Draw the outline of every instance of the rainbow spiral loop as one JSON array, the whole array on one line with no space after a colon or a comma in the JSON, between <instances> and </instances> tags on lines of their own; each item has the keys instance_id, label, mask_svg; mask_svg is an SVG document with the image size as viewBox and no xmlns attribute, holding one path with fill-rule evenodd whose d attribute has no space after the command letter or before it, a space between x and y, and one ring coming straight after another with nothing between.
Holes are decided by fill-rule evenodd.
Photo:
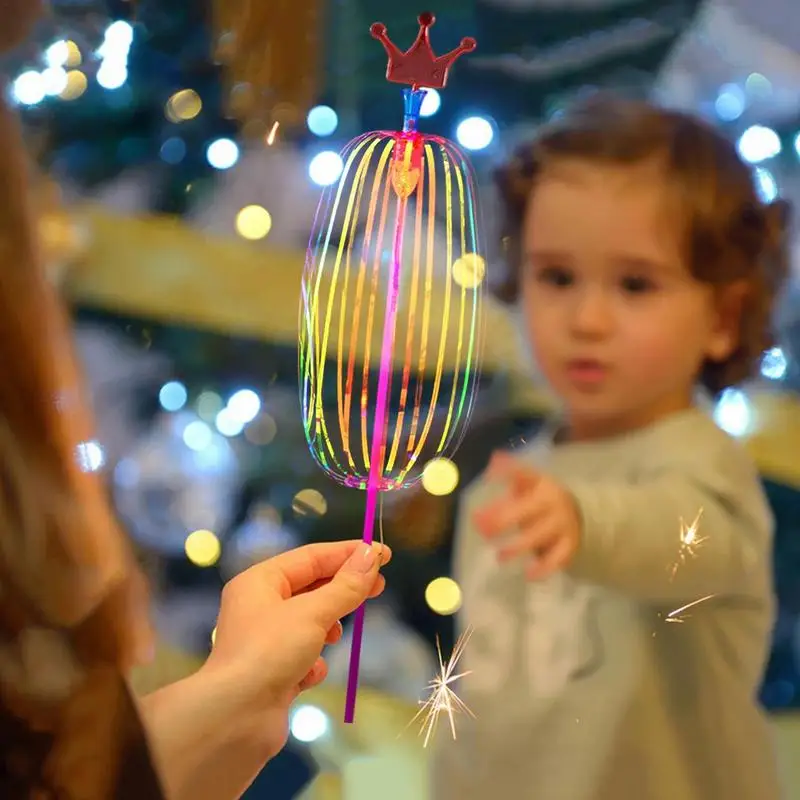
<instances>
[{"instance_id":1,"label":"rainbow spiral loop","mask_svg":"<svg viewBox=\"0 0 800 800\"><path fill-rule=\"evenodd\" d=\"M479 238L480 222L473 171L465 156L448 139L420 134L409 124L403 132L376 131L353 139L342 152L343 172L339 181L322 193L307 253L300 300L299 339L300 396L305 433L313 458L336 482L365 490L372 481L379 492L413 485L430 459L451 455L461 441L478 387L486 263Z\"/></svg>"}]
</instances>

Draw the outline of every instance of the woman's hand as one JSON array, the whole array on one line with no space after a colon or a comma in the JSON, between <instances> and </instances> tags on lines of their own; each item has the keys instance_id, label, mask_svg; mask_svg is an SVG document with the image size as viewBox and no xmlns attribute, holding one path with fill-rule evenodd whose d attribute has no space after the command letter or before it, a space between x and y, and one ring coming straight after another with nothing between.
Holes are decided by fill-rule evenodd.
<instances>
[{"instance_id":1,"label":"woman's hand","mask_svg":"<svg viewBox=\"0 0 800 800\"><path fill-rule=\"evenodd\" d=\"M327 668L321 654L324 645L338 642L342 634L341 618L353 612L369 597L374 597L383 591L385 580L378 573L379 567L391 558L391 551L378 545L367 546L360 542L348 541L307 546L286 553L248 569L229 582L224 589L214 648L205 668L232 671L251 693L252 703L276 717L273 731L275 753L286 743L288 708L301 691L316 685L327 676Z\"/></svg>"},{"instance_id":2,"label":"woman's hand","mask_svg":"<svg viewBox=\"0 0 800 800\"><path fill-rule=\"evenodd\" d=\"M311 545L288 552L244 571L224 587L213 652L199 672L144 699L143 710L149 737L171 799L226 800L240 796L268 760L278 753L287 740L289 707L301 691L319 683L327 673L321 650L341 637L341 618L356 610L367 598L380 594L385 584L377 570L392 557L389 549L352 541Z\"/></svg>"}]
</instances>

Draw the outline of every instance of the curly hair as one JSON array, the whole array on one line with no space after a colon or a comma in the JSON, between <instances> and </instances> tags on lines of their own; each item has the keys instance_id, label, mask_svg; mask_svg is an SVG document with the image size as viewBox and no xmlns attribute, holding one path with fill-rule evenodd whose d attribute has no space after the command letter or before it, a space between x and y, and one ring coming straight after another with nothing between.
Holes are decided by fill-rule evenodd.
<instances>
[{"instance_id":1,"label":"curly hair","mask_svg":"<svg viewBox=\"0 0 800 800\"><path fill-rule=\"evenodd\" d=\"M501 240L505 254L505 273L494 285L494 293L502 302L515 302L519 292L522 229L529 202L535 202L534 190L537 175L555 161L566 159L625 166L654 160L663 170L667 180L677 191L685 227L683 232L686 263L692 275L700 281L719 287L744 280L749 288L742 311L738 347L724 362L705 361L699 381L715 395L749 377L762 353L772 345L771 320L773 304L789 269L787 233L791 215L788 203L780 200L765 204L759 198L752 169L741 160L734 145L710 125L686 113L598 93L578 102L553 123L543 126L534 140L520 147L513 158L495 173L501 204Z\"/></svg>"}]
</instances>

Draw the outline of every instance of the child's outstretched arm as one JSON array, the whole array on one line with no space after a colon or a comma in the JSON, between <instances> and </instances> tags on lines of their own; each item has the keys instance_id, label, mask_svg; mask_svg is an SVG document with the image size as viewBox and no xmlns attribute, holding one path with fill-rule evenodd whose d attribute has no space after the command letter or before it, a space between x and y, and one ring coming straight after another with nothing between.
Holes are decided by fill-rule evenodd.
<instances>
[{"instance_id":1,"label":"child's outstretched arm","mask_svg":"<svg viewBox=\"0 0 800 800\"><path fill-rule=\"evenodd\" d=\"M708 595L760 593L769 574L772 530L771 518L755 472L746 455L727 440L722 446L664 461L635 483L619 480L603 482L558 482L507 455L496 456L488 474L504 484L503 494L476 514L476 526L489 538L498 537L500 559L533 555L528 574L534 580L563 569L576 577L612 587L652 603L686 603Z\"/></svg>"}]
</instances>

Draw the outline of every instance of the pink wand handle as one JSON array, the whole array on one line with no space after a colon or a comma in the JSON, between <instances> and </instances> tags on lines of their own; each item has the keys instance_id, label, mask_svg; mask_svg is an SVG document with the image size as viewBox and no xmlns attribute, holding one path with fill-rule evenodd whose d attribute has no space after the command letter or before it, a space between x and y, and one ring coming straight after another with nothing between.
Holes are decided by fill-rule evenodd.
<instances>
[{"instance_id":1,"label":"pink wand handle","mask_svg":"<svg viewBox=\"0 0 800 800\"><path fill-rule=\"evenodd\" d=\"M373 543L378 494L381 484L386 438L386 424L388 416L388 400L390 379L393 369L393 353L400 284L401 255L406 208L406 200L399 200L393 246L393 255L384 325L374 422L373 427L363 532L363 541L368 544ZM344 722L349 724L354 721L365 613L365 603L357 609L354 623L346 695Z\"/></svg>"}]
</instances>

